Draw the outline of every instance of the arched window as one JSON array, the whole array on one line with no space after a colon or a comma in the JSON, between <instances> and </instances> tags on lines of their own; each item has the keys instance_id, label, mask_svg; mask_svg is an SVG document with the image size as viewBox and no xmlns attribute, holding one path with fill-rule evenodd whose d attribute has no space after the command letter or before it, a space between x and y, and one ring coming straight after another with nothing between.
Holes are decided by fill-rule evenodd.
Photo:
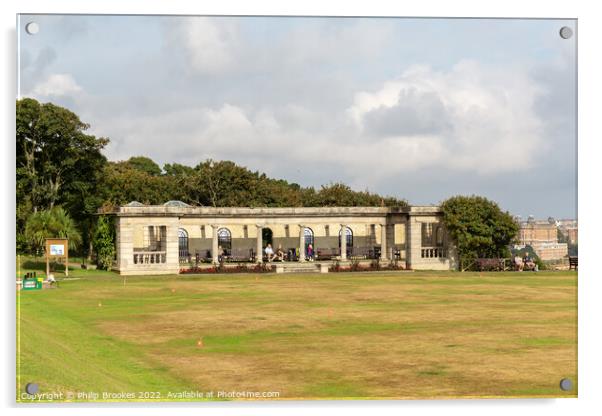
<instances>
[{"instance_id":1,"label":"arched window","mask_svg":"<svg viewBox=\"0 0 602 416\"><path fill-rule=\"evenodd\" d=\"M347 248L353 247L353 234L352 230L348 227L345 227L346 243ZM341 247L341 234L342 230L340 230L339 233L339 247Z\"/></svg>"},{"instance_id":2,"label":"arched window","mask_svg":"<svg viewBox=\"0 0 602 416\"><path fill-rule=\"evenodd\" d=\"M231 233L229 229L225 228L221 228L217 231L218 235L218 245L222 247L222 249L223 249L229 252L231 250L232 246Z\"/></svg>"},{"instance_id":3,"label":"arched window","mask_svg":"<svg viewBox=\"0 0 602 416\"><path fill-rule=\"evenodd\" d=\"M306 249L310 243L315 250L314 238L314 235L313 230L309 228L305 228L304 231L305 245Z\"/></svg>"},{"instance_id":4,"label":"arched window","mask_svg":"<svg viewBox=\"0 0 602 416\"><path fill-rule=\"evenodd\" d=\"M179 257L181 258L185 258L189 256L188 234L186 230L181 228L178 230L179 252Z\"/></svg>"}]
</instances>

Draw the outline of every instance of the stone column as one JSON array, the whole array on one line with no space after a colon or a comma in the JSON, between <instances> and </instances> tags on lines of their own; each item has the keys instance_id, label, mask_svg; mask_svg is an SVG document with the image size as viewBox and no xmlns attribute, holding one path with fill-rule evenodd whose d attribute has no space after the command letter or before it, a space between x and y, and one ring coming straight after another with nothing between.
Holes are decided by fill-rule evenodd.
<instances>
[{"instance_id":1,"label":"stone column","mask_svg":"<svg viewBox=\"0 0 602 416\"><path fill-rule=\"evenodd\" d=\"M305 261L305 236L304 232L305 230L305 226L303 225L299 225L299 262L301 262Z\"/></svg>"},{"instance_id":2,"label":"stone column","mask_svg":"<svg viewBox=\"0 0 602 416\"><path fill-rule=\"evenodd\" d=\"M348 260L347 259L347 251L346 232L346 228L347 228L345 224L341 224L341 230L340 234L341 242L341 250L340 257L342 261Z\"/></svg>"},{"instance_id":3,"label":"stone column","mask_svg":"<svg viewBox=\"0 0 602 416\"><path fill-rule=\"evenodd\" d=\"M217 232L218 230L218 226L216 225L211 225L213 234L212 235L212 254L213 264L217 264L219 263L218 250L218 236Z\"/></svg>"},{"instance_id":4,"label":"stone column","mask_svg":"<svg viewBox=\"0 0 602 416\"><path fill-rule=\"evenodd\" d=\"M166 218L165 235L162 235L161 238L165 237L164 247L161 248L166 251L166 262L165 267L166 267L173 272L178 273L180 268L179 261L179 239L178 235L179 223L177 216L173 218Z\"/></svg>"},{"instance_id":5,"label":"stone column","mask_svg":"<svg viewBox=\"0 0 602 416\"><path fill-rule=\"evenodd\" d=\"M381 251L380 256L381 260L387 260L388 256L387 237L387 227L386 223L382 223L381 226Z\"/></svg>"},{"instance_id":6,"label":"stone column","mask_svg":"<svg viewBox=\"0 0 602 416\"><path fill-rule=\"evenodd\" d=\"M117 217L116 223L117 261L116 268L121 273L126 273L133 267L133 227L125 217Z\"/></svg>"},{"instance_id":7,"label":"stone column","mask_svg":"<svg viewBox=\"0 0 602 416\"><path fill-rule=\"evenodd\" d=\"M414 217L410 215L407 222L406 237L406 267L410 269L416 268L421 261L422 233L422 223L420 222Z\"/></svg>"},{"instance_id":8,"label":"stone column","mask_svg":"<svg viewBox=\"0 0 602 416\"><path fill-rule=\"evenodd\" d=\"M120 250L121 252L120 236L119 217L116 217L114 222L115 230L115 251L116 249L115 257L115 261L113 262L112 269L116 270L118 271L120 267L121 255Z\"/></svg>"},{"instance_id":9,"label":"stone column","mask_svg":"<svg viewBox=\"0 0 602 416\"><path fill-rule=\"evenodd\" d=\"M263 252L262 247L263 243L262 238L262 232L263 226L258 224L255 226L257 227L256 248L256 263L262 263Z\"/></svg>"}]
</instances>

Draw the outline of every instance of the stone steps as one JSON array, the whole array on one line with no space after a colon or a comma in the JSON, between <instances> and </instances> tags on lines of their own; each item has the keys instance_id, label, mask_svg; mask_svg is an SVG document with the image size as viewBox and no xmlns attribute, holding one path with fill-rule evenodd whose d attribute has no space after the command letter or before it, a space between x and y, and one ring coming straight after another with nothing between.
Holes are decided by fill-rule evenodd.
<instances>
[{"instance_id":1,"label":"stone steps","mask_svg":"<svg viewBox=\"0 0 602 416\"><path fill-rule=\"evenodd\" d=\"M276 269L276 273L327 273L330 264L326 263L317 263L311 262L309 263L283 263L275 265Z\"/></svg>"}]
</instances>

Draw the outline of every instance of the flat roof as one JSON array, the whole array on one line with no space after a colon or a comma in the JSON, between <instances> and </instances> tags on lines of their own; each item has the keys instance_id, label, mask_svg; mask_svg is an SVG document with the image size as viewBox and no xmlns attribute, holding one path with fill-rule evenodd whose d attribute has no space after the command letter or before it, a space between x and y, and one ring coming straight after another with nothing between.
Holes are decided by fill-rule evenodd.
<instances>
[{"instance_id":1,"label":"flat roof","mask_svg":"<svg viewBox=\"0 0 602 416\"><path fill-rule=\"evenodd\" d=\"M439 206L380 207L259 207L255 208L247 207L202 207L194 206L129 204L125 206L118 207L111 211L105 211L99 210L99 214L106 214L120 216L181 216L204 217L223 217L246 216L250 217L279 216L383 216L391 214L422 215L436 215L442 212Z\"/></svg>"}]
</instances>

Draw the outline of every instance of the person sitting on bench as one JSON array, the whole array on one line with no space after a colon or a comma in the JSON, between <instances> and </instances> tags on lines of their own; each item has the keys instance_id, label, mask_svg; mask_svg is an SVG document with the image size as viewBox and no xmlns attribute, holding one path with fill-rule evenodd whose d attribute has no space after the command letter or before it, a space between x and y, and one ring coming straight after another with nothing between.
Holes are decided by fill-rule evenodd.
<instances>
[{"instance_id":1,"label":"person sitting on bench","mask_svg":"<svg viewBox=\"0 0 602 416\"><path fill-rule=\"evenodd\" d=\"M283 262L284 260L285 254L283 250L281 245L279 245L275 255L274 256L274 260L277 260Z\"/></svg>"},{"instance_id":2,"label":"person sitting on bench","mask_svg":"<svg viewBox=\"0 0 602 416\"><path fill-rule=\"evenodd\" d=\"M53 274L49 274L47 277L46 281L49 285L50 286L54 286L59 287L58 283Z\"/></svg>"},{"instance_id":3,"label":"person sitting on bench","mask_svg":"<svg viewBox=\"0 0 602 416\"><path fill-rule=\"evenodd\" d=\"M524 267L523 259L517 254L514 258L514 263L516 272L517 271L523 271Z\"/></svg>"},{"instance_id":4,"label":"person sitting on bench","mask_svg":"<svg viewBox=\"0 0 602 416\"><path fill-rule=\"evenodd\" d=\"M526 253L523 259L524 267L525 270L535 270L536 266L535 262L533 260L529 255L530 254Z\"/></svg>"},{"instance_id":5,"label":"person sitting on bench","mask_svg":"<svg viewBox=\"0 0 602 416\"><path fill-rule=\"evenodd\" d=\"M264 250L266 257L268 262L271 262L273 260L274 256L274 252L271 246L272 245L268 243Z\"/></svg>"}]
</instances>

